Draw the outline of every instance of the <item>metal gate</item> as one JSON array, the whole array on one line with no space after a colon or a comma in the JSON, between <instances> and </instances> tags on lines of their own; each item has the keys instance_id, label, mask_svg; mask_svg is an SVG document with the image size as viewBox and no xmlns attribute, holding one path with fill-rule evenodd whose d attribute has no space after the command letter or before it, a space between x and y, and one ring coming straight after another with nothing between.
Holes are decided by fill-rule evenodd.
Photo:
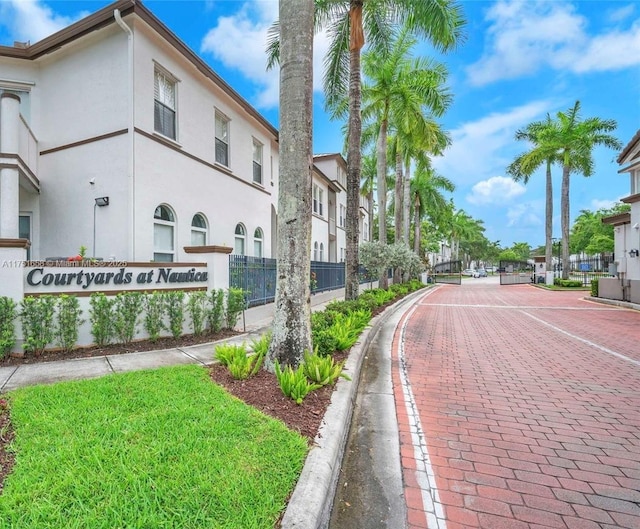
<instances>
[{"instance_id":1,"label":"metal gate","mask_svg":"<svg viewBox=\"0 0 640 529\"><path fill-rule=\"evenodd\" d=\"M521 261L501 260L499 269L500 277L500 284L502 285L527 284L534 282L534 274L535 270L534 265L525 261Z\"/></svg>"},{"instance_id":2,"label":"metal gate","mask_svg":"<svg viewBox=\"0 0 640 529\"><path fill-rule=\"evenodd\" d=\"M449 261L436 264L433 268L433 279L435 283L443 283L461 285L461 260Z\"/></svg>"}]
</instances>

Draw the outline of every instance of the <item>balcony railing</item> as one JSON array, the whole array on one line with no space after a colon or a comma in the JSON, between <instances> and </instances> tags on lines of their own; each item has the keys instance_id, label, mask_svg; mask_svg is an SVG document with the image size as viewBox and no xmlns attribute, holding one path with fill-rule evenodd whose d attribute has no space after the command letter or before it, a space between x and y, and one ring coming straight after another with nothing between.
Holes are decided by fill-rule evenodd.
<instances>
[{"instance_id":1,"label":"balcony railing","mask_svg":"<svg viewBox=\"0 0 640 529\"><path fill-rule=\"evenodd\" d=\"M18 154L31 172L37 177L38 173L38 142L35 136L22 116L20 116Z\"/></svg>"}]
</instances>

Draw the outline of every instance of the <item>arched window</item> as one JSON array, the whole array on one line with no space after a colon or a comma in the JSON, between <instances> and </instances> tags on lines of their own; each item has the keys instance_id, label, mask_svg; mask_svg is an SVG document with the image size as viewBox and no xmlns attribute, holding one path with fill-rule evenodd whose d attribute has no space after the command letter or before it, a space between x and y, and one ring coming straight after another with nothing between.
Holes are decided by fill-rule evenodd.
<instances>
[{"instance_id":1,"label":"arched window","mask_svg":"<svg viewBox=\"0 0 640 529\"><path fill-rule=\"evenodd\" d=\"M235 242L234 253L237 255L245 255L245 248L246 230L242 224L237 224L235 230Z\"/></svg>"},{"instance_id":2,"label":"arched window","mask_svg":"<svg viewBox=\"0 0 640 529\"><path fill-rule=\"evenodd\" d=\"M324 247L323 243L320 243L319 254L319 261L323 261L323 257Z\"/></svg>"},{"instance_id":3,"label":"arched window","mask_svg":"<svg viewBox=\"0 0 640 529\"><path fill-rule=\"evenodd\" d=\"M205 246L207 243L207 223L204 215L198 213L194 215L191 224L191 246Z\"/></svg>"},{"instance_id":4,"label":"arched window","mask_svg":"<svg viewBox=\"0 0 640 529\"><path fill-rule=\"evenodd\" d=\"M318 242L314 242L314 254L313 260L316 261L318 260Z\"/></svg>"},{"instance_id":5,"label":"arched window","mask_svg":"<svg viewBox=\"0 0 640 529\"><path fill-rule=\"evenodd\" d=\"M166 205L160 205L156 207L154 214L154 233L153 260L159 262L171 262L175 260L175 216L171 208Z\"/></svg>"},{"instance_id":6,"label":"arched window","mask_svg":"<svg viewBox=\"0 0 640 529\"><path fill-rule=\"evenodd\" d=\"M261 258L263 257L263 233L260 228L256 228L254 235L254 256Z\"/></svg>"}]
</instances>

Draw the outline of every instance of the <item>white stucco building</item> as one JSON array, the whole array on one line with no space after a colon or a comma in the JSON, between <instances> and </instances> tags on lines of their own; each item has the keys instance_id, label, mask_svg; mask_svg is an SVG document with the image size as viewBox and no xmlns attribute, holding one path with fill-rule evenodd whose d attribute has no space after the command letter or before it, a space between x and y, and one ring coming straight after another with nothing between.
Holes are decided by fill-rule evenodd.
<instances>
[{"instance_id":1,"label":"white stucco building","mask_svg":"<svg viewBox=\"0 0 640 529\"><path fill-rule=\"evenodd\" d=\"M278 131L178 38L140 2L120 0L37 43L0 47L0 239L30 239L29 259L75 256L81 246L87 247L87 256L132 262L167 261L193 261L194 246L227 247L240 254L262 257L274 256L278 181ZM313 259L339 262L343 256L344 241L343 224L346 202L342 156L320 157L314 176ZM362 212L361 222L368 223L368 213Z\"/></svg>"},{"instance_id":2,"label":"white stucco building","mask_svg":"<svg viewBox=\"0 0 640 529\"><path fill-rule=\"evenodd\" d=\"M599 283L599 297L628 301L635 303L640 303L640 129L624 148L616 160L620 166L619 173L629 174L630 195L620 200L631 205L630 213L624 213L603 219L603 221L614 226L615 260L616 278L601 279Z\"/></svg>"}]
</instances>

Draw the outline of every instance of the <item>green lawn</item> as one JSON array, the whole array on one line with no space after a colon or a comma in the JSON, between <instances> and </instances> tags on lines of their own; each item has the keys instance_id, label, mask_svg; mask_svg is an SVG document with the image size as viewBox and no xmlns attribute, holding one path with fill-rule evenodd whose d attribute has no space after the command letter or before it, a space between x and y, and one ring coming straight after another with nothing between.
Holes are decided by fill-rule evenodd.
<instances>
[{"instance_id":1,"label":"green lawn","mask_svg":"<svg viewBox=\"0 0 640 529\"><path fill-rule=\"evenodd\" d=\"M12 422L15 430L16 464L0 497L0 528L31 529L106 529L273 528L301 471L307 451L306 439L231 396L209 381L206 369L194 365L106 376L98 379L21 389L10 393Z\"/></svg>"}]
</instances>

